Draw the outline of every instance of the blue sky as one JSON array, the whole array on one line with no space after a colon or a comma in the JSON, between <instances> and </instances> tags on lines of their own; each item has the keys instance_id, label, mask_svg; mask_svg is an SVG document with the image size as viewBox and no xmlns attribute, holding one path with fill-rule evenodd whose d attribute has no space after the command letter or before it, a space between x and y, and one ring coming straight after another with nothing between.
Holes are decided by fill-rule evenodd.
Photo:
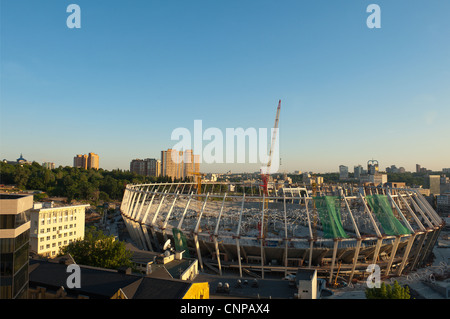
<instances>
[{"instance_id":1,"label":"blue sky","mask_svg":"<svg viewBox=\"0 0 450 319\"><path fill-rule=\"evenodd\" d=\"M178 127L193 129L194 120L201 119L205 128L273 127L277 103L281 98L280 141L281 171L299 170L321 172L337 171L339 165L365 165L369 159L377 159L382 169L393 164L414 171L416 162L434 171L450 166L450 1L407 1L261 1L213 0L107 1L57 0L31 1L1 0L1 62L0 157L13 161L22 153L27 160L54 162L58 165L73 165L73 156L90 152L100 154L100 167L128 169L132 158L160 157L160 151L172 147L171 132ZM81 9L81 29L69 29L66 25L67 5L77 3ZM373 2L381 7L381 29L368 29L366 7ZM255 165L202 165L202 171L256 171Z\"/></svg>"}]
</instances>

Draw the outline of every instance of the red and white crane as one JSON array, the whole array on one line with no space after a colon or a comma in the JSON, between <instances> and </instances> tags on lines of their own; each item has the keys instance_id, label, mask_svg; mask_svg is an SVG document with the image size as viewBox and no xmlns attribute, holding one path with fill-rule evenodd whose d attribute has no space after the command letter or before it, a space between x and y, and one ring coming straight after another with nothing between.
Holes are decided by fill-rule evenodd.
<instances>
[{"instance_id":1,"label":"red and white crane","mask_svg":"<svg viewBox=\"0 0 450 319\"><path fill-rule=\"evenodd\" d=\"M268 197L268 181L270 174L270 170L272 162L273 152L277 136L279 119L280 110L281 104L281 100L279 100L276 115L274 126L274 130L273 132L271 144L269 152L269 156L266 168L265 169L265 173L262 168L261 170L261 174L262 184L261 186L266 197L267 195Z\"/></svg>"}]
</instances>

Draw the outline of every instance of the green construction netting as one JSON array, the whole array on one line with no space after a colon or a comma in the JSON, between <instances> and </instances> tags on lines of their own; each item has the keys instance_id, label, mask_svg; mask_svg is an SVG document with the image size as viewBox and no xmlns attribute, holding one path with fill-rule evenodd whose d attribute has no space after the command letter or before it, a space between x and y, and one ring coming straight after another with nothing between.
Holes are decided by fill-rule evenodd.
<instances>
[{"instance_id":1,"label":"green construction netting","mask_svg":"<svg viewBox=\"0 0 450 319\"><path fill-rule=\"evenodd\" d=\"M364 198L366 198L368 204L383 228L385 234L390 235L400 235L411 234L408 228L401 224L399 220L394 216L391 206L386 195L368 195Z\"/></svg>"},{"instance_id":2,"label":"green construction netting","mask_svg":"<svg viewBox=\"0 0 450 319\"><path fill-rule=\"evenodd\" d=\"M318 211L320 220L323 227L324 237L327 238L348 238L348 236L344 230L342 224L340 213L340 198L337 196L317 196L313 198L317 211Z\"/></svg>"},{"instance_id":3,"label":"green construction netting","mask_svg":"<svg viewBox=\"0 0 450 319\"><path fill-rule=\"evenodd\" d=\"M186 238L184 234L179 229L175 228L174 227L172 232L173 232L175 248L178 251L182 251L184 250L183 256L190 258L190 255L188 247Z\"/></svg>"}]
</instances>

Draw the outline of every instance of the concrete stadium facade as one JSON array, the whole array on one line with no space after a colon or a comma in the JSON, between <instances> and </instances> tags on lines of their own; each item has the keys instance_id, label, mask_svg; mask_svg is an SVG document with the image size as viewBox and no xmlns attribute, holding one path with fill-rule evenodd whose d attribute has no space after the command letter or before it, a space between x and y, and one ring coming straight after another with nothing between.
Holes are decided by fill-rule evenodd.
<instances>
[{"instance_id":1,"label":"concrete stadium facade","mask_svg":"<svg viewBox=\"0 0 450 319\"><path fill-rule=\"evenodd\" d=\"M317 269L319 274L332 282L338 278L347 283L366 277L369 264L377 264L384 276L401 274L421 267L430 254L444 225L443 220L417 189L376 187L372 186L358 187L329 185L314 189L303 186L281 187L269 184L269 196L262 195L258 184L246 183L202 183L201 192L197 191L197 183L156 183L152 184L127 185L124 194L120 210L128 232L135 243L142 249L162 252L163 245L168 240L181 243L179 236L183 237L186 251L197 258L201 269L214 270L221 276L225 269L233 269L241 275L256 275L262 277L269 272L294 273L299 267ZM384 200L384 205L373 206L373 198ZM318 208L319 199L333 199Z\"/></svg>"}]
</instances>

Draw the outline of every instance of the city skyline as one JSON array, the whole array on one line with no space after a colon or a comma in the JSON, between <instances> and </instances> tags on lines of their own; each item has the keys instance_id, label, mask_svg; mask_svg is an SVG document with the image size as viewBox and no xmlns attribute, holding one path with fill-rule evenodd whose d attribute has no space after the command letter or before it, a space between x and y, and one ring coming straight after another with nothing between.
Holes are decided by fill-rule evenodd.
<instances>
[{"instance_id":1,"label":"city skyline","mask_svg":"<svg viewBox=\"0 0 450 319\"><path fill-rule=\"evenodd\" d=\"M182 127L192 130L195 119L203 120L204 127L229 128L272 128L278 99L282 100L280 119L280 172L306 171L337 172L339 166L365 166L369 159L379 160L381 170L391 165L401 166L414 173L416 163L434 171L449 167L450 149L447 145L450 131L447 121L450 115L450 44L446 39L450 37L449 3L428 3L421 1L376 2L381 8L381 29L369 29L366 24L368 3L298 1L245 3L234 1L212 3L208 1L159 3L138 1L131 6L122 1L108 1L108 6L83 0L75 2L81 7L81 29L70 29L66 27L67 4L56 1L38 3L31 1L1 2L1 54L2 86L0 120L0 159L15 160L21 152L26 159L72 167L73 155L83 150L96 153L101 157L100 168L127 170L133 158L160 158L160 152L177 144L170 137L174 129ZM201 172L251 172L259 170L259 165L201 163Z\"/></svg>"}]
</instances>

